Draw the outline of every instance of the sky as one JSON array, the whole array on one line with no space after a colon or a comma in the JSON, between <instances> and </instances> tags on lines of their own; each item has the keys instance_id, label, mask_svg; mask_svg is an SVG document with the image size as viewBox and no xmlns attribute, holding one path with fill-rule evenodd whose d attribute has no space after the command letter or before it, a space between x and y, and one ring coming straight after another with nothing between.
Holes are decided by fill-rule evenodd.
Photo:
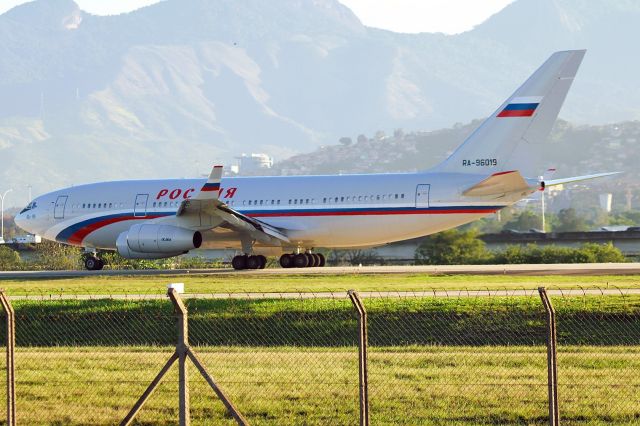
<instances>
[{"instance_id":1,"label":"sky","mask_svg":"<svg viewBox=\"0 0 640 426\"><path fill-rule=\"evenodd\" d=\"M413 33L422 32L440 32L451 34L463 32L471 29L502 9L514 0L339 0L352 10L365 25L397 32ZM131 11L144 6L155 3L159 0L75 0L81 9L96 15L112 15ZM25 2L25 0L0 0L0 14L17 5Z\"/></svg>"}]
</instances>

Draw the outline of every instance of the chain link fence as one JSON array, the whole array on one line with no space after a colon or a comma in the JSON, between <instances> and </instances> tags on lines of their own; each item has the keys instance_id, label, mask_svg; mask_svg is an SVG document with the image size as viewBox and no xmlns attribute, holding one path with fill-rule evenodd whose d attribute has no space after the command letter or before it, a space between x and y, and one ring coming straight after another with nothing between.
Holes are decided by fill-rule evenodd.
<instances>
[{"instance_id":1,"label":"chain link fence","mask_svg":"<svg viewBox=\"0 0 640 426\"><path fill-rule=\"evenodd\" d=\"M244 424L268 425L291 424L408 424L476 425L481 424L550 424L547 314L537 291L437 291L430 292L362 293L358 299L367 311L363 323L353 300L345 293L213 294L181 295L187 310L189 347L207 371L209 384L190 358L185 363L186 381L180 382L180 360L175 362L135 417L133 424L176 424L179 417L181 388L186 395L191 424L240 424L211 386L212 382L241 414ZM133 295L105 297L39 294L10 297L15 313L15 379L17 421L21 424L120 424L169 359L180 352L180 310L164 295ZM640 291L604 291L552 290L547 290L556 312L558 405L562 424L640 424ZM366 324L366 363L362 365L362 331L361 324ZM0 356L0 380L7 382L7 360ZM1 343L7 342L6 316L0 316ZM3 385L0 392L3 402L9 394ZM8 407L3 403L1 413L5 419Z\"/></svg>"}]
</instances>

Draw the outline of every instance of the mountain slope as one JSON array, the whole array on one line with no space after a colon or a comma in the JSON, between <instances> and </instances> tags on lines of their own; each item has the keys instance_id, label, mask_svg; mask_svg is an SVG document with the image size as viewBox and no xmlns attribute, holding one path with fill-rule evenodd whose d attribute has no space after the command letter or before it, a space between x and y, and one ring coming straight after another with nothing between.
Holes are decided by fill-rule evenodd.
<instances>
[{"instance_id":1,"label":"mountain slope","mask_svg":"<svg viewBox=\"0 0 640 426\"><path fill-rule=\"evenodd\" d=\"M386 129L429 130L486 116L553 51L570 48L590 49L561 116L573 121L599 123L639 118L640 89L635 82L640 59L634 53L632 40L640 38L640 4L629 0L518 0L470 32L454 36L439 34L400 34L364 27L351 11L335 0L168 0L127 14L105 17L87 15L72 0L35 0L0 15L0 98L10 100L0 103L0 177L7 186L22 188L31 183L36 193L83 181L119 178L192 175L205 172L210 162L228 162L240 152L262 151L281 159L334 141L341 136Z\"/></svg>"}]
</instances>

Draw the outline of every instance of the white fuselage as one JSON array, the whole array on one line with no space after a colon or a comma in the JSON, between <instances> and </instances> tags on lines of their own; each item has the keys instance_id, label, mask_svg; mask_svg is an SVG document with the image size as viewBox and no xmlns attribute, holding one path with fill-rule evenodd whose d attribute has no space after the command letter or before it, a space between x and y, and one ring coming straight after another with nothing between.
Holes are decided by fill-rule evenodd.
<instances>
[{"instance_id":1,"label":"white fuselage","mask_svg":"<svg viewBox=\"0 0 640 426\"><path fill-rule=\"evenodd\" d=\"M490 214L520 199L524 194L492 200L464 197L460 193L486 176L484 175L457 173L414 173L410 174L390 174L222 178L220 200L236 211L286 231L292 247L306 248L321 247L367 247L426 235L461 225ZM40 196L15 218L18 225L28 231L52 240L93 249L115 249L116 237L136 223L146 222L168 224L176 224L176 211L183 200L192 196L207 181L203 179L171 179L104 182L71 187ZM205 248L239 248L241 235L222 227L213 227L203 235ZM199 223L199 229L206 228L207 223Z\"/></svg>"}]
</instances>

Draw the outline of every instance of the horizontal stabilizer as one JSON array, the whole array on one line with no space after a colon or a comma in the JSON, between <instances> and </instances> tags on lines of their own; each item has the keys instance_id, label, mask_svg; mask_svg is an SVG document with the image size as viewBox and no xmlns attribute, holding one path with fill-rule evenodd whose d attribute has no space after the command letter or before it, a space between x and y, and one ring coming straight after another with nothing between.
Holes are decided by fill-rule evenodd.
<instances>
[{"instance_id":1,"label":"horizontal stabilizer","mask_svg":"<svg viewBox=\"0 0 640 426\"><path fill-rule=\"evenodd\" d=\"M525 191L529 191L533 188L523 177L518 171L508 171L496 173L483 180L477 184L469 188L462 193L464 196L477 197L504 194Z\"/></svg>"},{"instance_id":2,"label":"horizontal stabilizer","mask_svg":"<svg viewBox=\"0 0 640 426\"><path fill-rule=\"evenodd\" d=\"M545 180L544 183L545 187L559 185L581 181L587 180L604 177L618 175L624 172L608 172L606 173L600 173L596 174L565 178L559 179L549 180Z\"/></svg>"}]
</instances>

